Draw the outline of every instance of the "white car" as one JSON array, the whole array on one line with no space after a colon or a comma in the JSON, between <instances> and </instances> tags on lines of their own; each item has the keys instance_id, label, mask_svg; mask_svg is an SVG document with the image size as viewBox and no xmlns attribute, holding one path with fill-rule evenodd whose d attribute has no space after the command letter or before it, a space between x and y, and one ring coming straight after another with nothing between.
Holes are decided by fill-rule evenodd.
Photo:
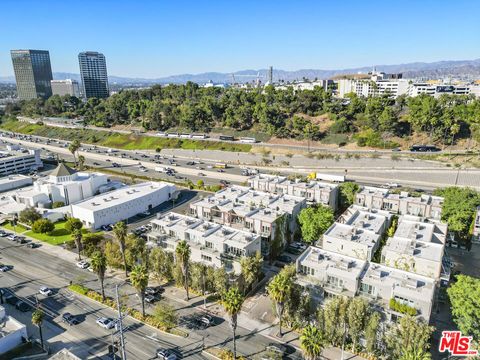
<instances>
[{"instance_id":1,"label":"white car","mask_svg":"<svg viewBox=\"0 0 480 360\"><path fill-rule=\"evenodd\" d=\"M39 293L45 296L49 296L53 294L52 290L47 287L43 286L39 289Z\"/></svg>"},{"instance_id":2,"label":"white car","mask_svg":"<svg viewBox=\"0 0 480 360\"><path fill-rule=\"evenodd\" d=\"M116 324L116 320L112 318L101 317L96 320L96 324L108 330L114 328Z\"/></svg>"},{"instance_id":3,"label":"white car","mask_svg":"<svg viewBox=\"0 0 480 360\"><path fill-rule=\"evenodd\" d=\"M157 357L162 360L176 360L177 358L176 354L171 351L172 350L166 349L158 349L157 352Z\"/></svg>"},{"instance_id":4,"label":"white car","mask_svg":"<svg viewBox=\"0 0 480 360\"><path fill-rule=\"evenodd\" d=\"M87 261L84 260L77 262L76 266L82 269L87 269L89 267L89 263Z\"/></svg>"},{"instance_id":5,"label":"white car","mask_svg":"<svg viewBox=\"0 0 480 360\"><path fill-rule=\"evenodd\" d=\"M400 184L396 183L386 183L386 186L390 188L396 188L400 187Z\"/></svg>"}]
</instances>

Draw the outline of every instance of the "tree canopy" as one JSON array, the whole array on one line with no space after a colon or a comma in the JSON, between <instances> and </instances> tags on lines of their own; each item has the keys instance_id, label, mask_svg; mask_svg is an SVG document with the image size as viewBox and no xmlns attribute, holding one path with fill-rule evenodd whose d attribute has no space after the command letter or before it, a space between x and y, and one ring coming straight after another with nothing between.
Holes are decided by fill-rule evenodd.
<instances>
[{"instance_id":1,"label":"tree canopy","mask_svg":"<svg viewBox=\"0 0 480 360\"><path fill-rule=\"evenodd\" d=\"M301 229L302 237L304 241L310 244L314 244L320 237L330 226L334 221L334 214L332 209L326 206L320 205L315 206L317 207L311 207L302 209L298 217L298 219Z\"/></svg>"}]
</instances>

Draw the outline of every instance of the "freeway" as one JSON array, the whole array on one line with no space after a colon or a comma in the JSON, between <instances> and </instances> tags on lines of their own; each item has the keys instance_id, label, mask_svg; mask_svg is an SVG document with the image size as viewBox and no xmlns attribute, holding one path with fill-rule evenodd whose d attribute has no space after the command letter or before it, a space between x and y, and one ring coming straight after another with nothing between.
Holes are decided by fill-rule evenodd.
<instances>
[{"instance_id":1,"label":"freeway","mask_svg":"<svg viewBox=\"0 0 480 360\"><path fill-rule=\"evenodd\" d=\"M70 281L98 290L100 286L95 274L77 267L74 260L75 255L57 247L53 250L47 245L38 249L30 249L25 246L14 243L4 238L0 238L0 262L14 266L13 270L0 274L0 284L31 304L35 304L37 300L47 316L44 334L52 349L56 351L66 346L82 358L101 358L105 353L107 347L117 335L98 326L95 322L98 317L103 316L115 318L116 314L113 310L69 291L67 287ZM128 327L125 336L128 359L146 359L153 358L157 349L161 347L173 349L181 358L202 359L202 347L221 346L231 347L230 335L231 331L228 322L222 318L218 318L216 325L206 329L189 330L189 338L181 338L165 334L130 318L126 318L123 323ZM240 352L251 357L262 352L267 344L272 343L271 339L253 331L238 327L237 346ZM107 296L113 296L115 285L121 286L120 292L122 301L139 308L139 302L135 290L122 280L108 273L105 283ZM197 306L201 306L202 300L187 304L183 299L170 297L163 299L177 309L178 317L185 318L201 311ZM61 315L67 311L80 317L81 323L75 326L66 326L61 321ZM26 323L30 323L30 315L16 312L12 306L7 305L8 312ZM48 297L38 294L40 286L46 286L54 290L54 295ZM29 332L36 334L37 330L29 324ZM292 354L289 358L298 358L298 354ZM148 313L152 311L153 307L147 306Z\"/></svg>"}]
</instances>

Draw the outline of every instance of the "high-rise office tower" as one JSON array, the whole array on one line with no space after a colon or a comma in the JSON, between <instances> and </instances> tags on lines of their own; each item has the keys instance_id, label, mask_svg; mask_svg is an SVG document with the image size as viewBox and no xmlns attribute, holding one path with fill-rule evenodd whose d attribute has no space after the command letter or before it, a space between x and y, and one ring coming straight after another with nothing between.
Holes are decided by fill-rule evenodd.
<instances>
[{"instance_id":1,"label":"high-rise office tower","mask_svg":"<svg viewBox=\"0 0 480 360\"><path fill-rule=\"evenodd\" d=\"M80 72L83 89L83 96L87 98L95 97L98 98L107 98L109 95L108 81L105 56L100 53L87 51L89 52L83 52L78 55L79 60Z\"/></svg>"},{"instance_id":2,"label":"high-rise office tower","mask_svg":"<svg viewBox=\"0 0 480 360\"><path fill-rule=\"evenodd\" d=\"M11 50L12 61L16 80L17 92L19 99L24 100L35 99L38 97L47 98L51 96L52 94L51 86L52 74L49 52L44 50Z\"/></svg>"}]
</instances>

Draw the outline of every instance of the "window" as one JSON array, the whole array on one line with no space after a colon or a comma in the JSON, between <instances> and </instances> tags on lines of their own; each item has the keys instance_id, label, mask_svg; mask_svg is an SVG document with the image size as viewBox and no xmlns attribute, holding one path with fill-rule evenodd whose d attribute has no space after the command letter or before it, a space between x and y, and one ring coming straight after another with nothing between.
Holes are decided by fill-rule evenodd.
<instances>
[{"instance_id":1,"label":"window","mask_svg":"<svg viewBox=\"0 0 480 360\"><path fill-rule=\"evenodd\" d=\"M302 265L300 267L300 272L306 275L310 275L313 276L315 275L315 272L313 268L309 268L308 266Z\"/></svg>"},{"instance_id":2,"label":"window","mask_svg":"<svg viewBox=\"0 0 480 360\"><path fill-rule=\"evenodd\" d=\"M327 284L328 284L336 288L343 288L344 281L335 277L328 275L327 278Z\"/></svg>"},{"instance_id":3,"label":"window","mask_svg":"<svg viewBox=\"0 0 480 360\"><path fill-rule=\"evenodd\" d=\"M376 288L372 285L363 283L361 283L360 290L360 292L367 295L374 296L377 294Z\"/></svg>"},{"instance_id":4,"label":"window","mask_svg":"<svg viewBox=\"0 0 480 360\"><path fill-rule=\"evenodd\" d=\"M212 242L206 241L205 244L206 248L213 249L214 247Z\"/></svg>"},{"instance_id":5,"label":"window","mask_svg":"<svg viewBox=\"0 0 480 360\"><path fill-rule=\"evenodd\" d=\"M213 257L202 254L201 257L202 260L205 261L212 262L212 258Z\"/></svg>"},{"instance_id":6,"label":"window","mask_svg":"<svg viewBox=\"0 0 480 360\"><path fill-rule=\"evenodd\" d=\"M409 306L414 307L414 303L413 301L406 298L405 298L398 296L394 296L394 299L398 302L402 304L404 304Z\"/></svg>"}]
</instances>

